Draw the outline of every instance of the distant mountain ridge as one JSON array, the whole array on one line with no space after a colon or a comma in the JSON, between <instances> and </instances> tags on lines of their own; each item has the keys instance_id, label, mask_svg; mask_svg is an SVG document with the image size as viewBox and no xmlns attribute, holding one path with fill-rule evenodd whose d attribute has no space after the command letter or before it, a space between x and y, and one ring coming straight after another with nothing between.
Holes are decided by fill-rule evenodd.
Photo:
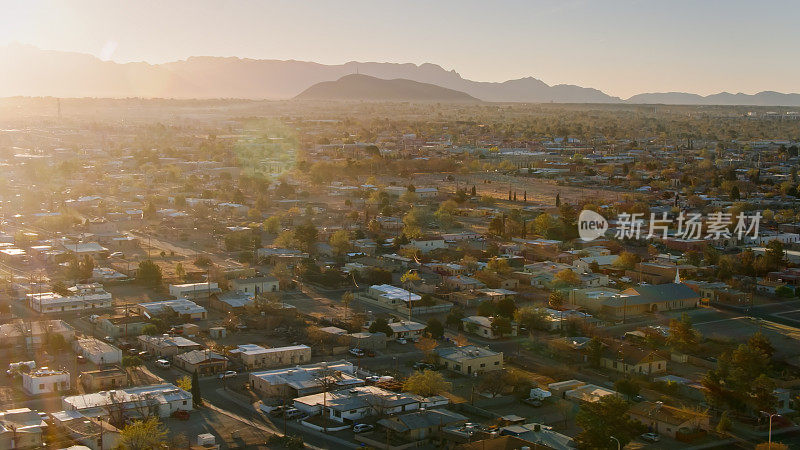
<instances>
[{"instance_id":1,"label":"distant mountain ridge","mask_svg":"<svg viewBox=\"0 0 800 450\"><path fill-rule=\"evenodd\" d=\"M351 74L334 81L327 81L318 83L310 87L294 98L301 100L356 100L379 101L470 102L478 102L481 101L463 92L441 87L433 84L417 82L405 79L383 79L361 74Z\"/></svg>"},{"instance_id":2,"label":"distant mountain ridge","mask_svg":"<svg viewBox=\"0 0 800 450\"><path fill-rule=\"evenodd\" d=\"M453 70L448 71L435 64L352 62L336 65L290 60L263 60L202 56L161 64L138 62L124 64L101 60L88 54L43 50L28 45L13 44L0 47L0 96L115 97L291 99L317 83L333 81L355 73L388 80L401 79L430 84L464 93L481 100L491 102L631 103L705 104L723 104L800 106L800 94L785 94L767 91L752 95L723 93L705 96L683 93L645 93L623 100L596 89L564 84L550 85L531 77L499 82L486 82L467 80Z\"/></svg>"}]
</instances>

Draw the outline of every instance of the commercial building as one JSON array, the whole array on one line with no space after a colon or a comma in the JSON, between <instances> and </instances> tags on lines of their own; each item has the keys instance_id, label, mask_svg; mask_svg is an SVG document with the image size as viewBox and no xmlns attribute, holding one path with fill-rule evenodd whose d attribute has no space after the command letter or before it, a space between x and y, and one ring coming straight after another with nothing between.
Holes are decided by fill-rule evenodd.
<instances>
[{"instance_id":1,"label":"commercial building","mask_svg":"<svg viewBox=\"0 0 800 450\"><path fill-rule=\"evenodd\" d=\"M80 284L68 289L73 293L65 296L52 292L27 294L28 301L29 305L33 310L43 314L47 314L69 312L82 312L88 310L104 309L112 307L112 295L104 290L104 288L98 283L91 284Z\"/></svg>"},{"instance_id":2,"label":"commercial building","mask_svg":"<svg viewBox=\"0 0 800 450\"><path fill-rule=\"evenodd\" d=\"M473 345L457 347L436 348L436 353L441 364L447 369L466 375L475 375L497 370L503 370L503 353L494 351Z\"/></svg>"},{"instance_id":3,"label":"commercial building","mask_svg":"<svg viewBox=\"0 0 800 450\"><path fill-rule=\"evenodd\" d=\"M187 299L179 299L175 300L171 300L143 303L137 305L141 313L148 318L152 318L165 313L173 313L184 319L191 320L199 320L206 319L207 311L204 307L198 305L192 301Z\"/></svg>"}]
</instances>

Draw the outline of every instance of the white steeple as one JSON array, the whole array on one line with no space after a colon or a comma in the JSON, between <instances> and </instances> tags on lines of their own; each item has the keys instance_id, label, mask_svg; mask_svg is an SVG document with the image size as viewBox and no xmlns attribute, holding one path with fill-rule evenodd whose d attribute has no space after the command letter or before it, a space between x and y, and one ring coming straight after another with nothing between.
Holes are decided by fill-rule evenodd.
<instances>
[{"instance_id":1,"label":"white steeple","mask_svg":"<svg viewBox=\"0 0 800 450\"><path fill-rule=\"evenodd\" d=\"M681 283L680 275L679 273L679 269L677 265L676 266L676 272L675 276L674 283L678 284Z\"/></svg>"}]
</instances>

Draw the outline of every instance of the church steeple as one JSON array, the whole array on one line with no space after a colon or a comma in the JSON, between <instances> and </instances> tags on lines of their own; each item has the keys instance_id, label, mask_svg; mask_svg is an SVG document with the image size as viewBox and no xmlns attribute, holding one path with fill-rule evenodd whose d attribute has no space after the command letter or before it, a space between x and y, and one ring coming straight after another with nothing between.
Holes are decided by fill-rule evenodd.
<instances>
[{"instance_id":1,"label":"church steeple","mask_svg":"<svg viewBox=\"0 0 800 450\"><path fill-rule=\"evenodd\" d=\"M676 272L674 282L676 284L682 283L681 282L678 265L676 263Z\"/></svg>"}]
</instances>

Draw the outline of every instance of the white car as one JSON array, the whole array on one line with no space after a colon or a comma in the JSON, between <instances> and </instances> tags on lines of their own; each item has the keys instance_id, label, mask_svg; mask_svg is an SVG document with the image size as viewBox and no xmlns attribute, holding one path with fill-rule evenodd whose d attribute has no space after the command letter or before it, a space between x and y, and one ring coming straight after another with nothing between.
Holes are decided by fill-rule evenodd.
<instances>
[{"instance_id":1,"label":"white car","mask_svg":"<svg viewBox=\"0 0 800 450\"><path fill-rule=\"evenodd\" d=\"M218 377L219 379L232 378L236 376L237 376L237 372L232 370L229 370L219 374Z\"/></svg>"},{"instance_id":2,"label":"white car","mask_svg":"<svg viewBox=\"0 0 800 450\"><path fill-rule=\"evenodd\" d=\"M398 338L397 341L400 344L407 344L407 339L403 338Z\"/></svg>"},{"instance_id":3,"label":"white car","mask_svg":"<svg viewBox=\"0 0 800 450\"><path fill-rule=\"evenodd\" d=\"M375 426L368 424L355 424L353 427L353 431L356 433L360 433L373 430Z\"/></svg>"},{"instance_id":4,"label":"white car","mask_svg":"<svg viewBox=\"0 0 800 450\"><path fill-rule=\"evenodd\" d=\"M171 364L168 360L164 359L159 359L155 361L155 363L156 365L162 368L170 368Z\"/></svg>"},{"instance_id":5,"label":"white car","mask_svg":"<svg viewBox=\"0 0 800 450\"><path fill-rule=\"evenodd\" d=\"M361 349L357 348L353 348L348 351L353 355L358 357L362 357L365 356L365 352Z\"/></svg>"}]
</instances>

